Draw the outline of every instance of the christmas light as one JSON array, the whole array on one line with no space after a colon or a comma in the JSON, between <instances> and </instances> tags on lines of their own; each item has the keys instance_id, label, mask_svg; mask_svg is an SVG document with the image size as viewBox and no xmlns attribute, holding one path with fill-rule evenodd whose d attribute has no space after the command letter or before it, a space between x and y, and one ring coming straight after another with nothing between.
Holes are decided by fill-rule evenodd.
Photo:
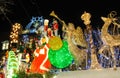
<instances>
[{"instance_id":1,"label":"christmas light","mask_svg":"<svg viewBox=\"0 0 120 78\"><path fill-rule=\"evenodd\" d=\"M55 50L49 49L49 55L48 53L49 59L52 65L58 68L64 68L68 66L72 63L73 59L73 57L68 49L68 45L67 41L63 41L63 45L59 50Z\"/></svg>"}]
</instances>

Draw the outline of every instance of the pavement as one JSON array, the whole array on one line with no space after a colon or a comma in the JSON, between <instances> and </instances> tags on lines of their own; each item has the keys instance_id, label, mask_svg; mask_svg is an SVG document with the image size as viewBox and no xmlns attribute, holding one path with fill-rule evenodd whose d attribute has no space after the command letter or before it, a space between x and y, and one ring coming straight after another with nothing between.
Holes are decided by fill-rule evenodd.
<instances>
[{"instance_id":1,"label":"pavement","mask_svg":"<svg viewBox=\"0 0 120 78\"><path fill-rule=\"evenodd\" d=\"M58 74L57 75L55 78L120 78L120 68L117 68L117 70L113 70L112 68L102 68L104 69L97 70L93 69L95 70L92 69L84 70L73 71L61 72Z\"/></svg>"}]
</instances>

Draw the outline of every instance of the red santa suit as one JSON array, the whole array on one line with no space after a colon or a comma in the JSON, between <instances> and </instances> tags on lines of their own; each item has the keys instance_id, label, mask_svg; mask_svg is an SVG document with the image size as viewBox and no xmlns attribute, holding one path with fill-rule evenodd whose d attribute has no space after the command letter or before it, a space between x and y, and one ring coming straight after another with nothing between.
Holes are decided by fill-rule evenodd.
<instances>
[{"instance_id":1,"label":"red santa suit","mask_svg":"<svg viewBox=\"0 0 120 78\"><path fill-rule=\"evenodd\" d=\"M37 48L34 53L36 57L34 59L31 64L30 68L30 72L44 74L47 70L48 72L51 67L50 61L48 59L48 51L49 49L47 45L46 45L42 48Z\"/></svg>"},{"instance_id":2,"label":"red santa suit","mask_svg":"<svg viewBox=\"0 0 120 78\"><path fill-rule=\"evenodd\" d=\"M55 35L56 37L58 34L58 23L55 19L53 22L53 27Z\"/></svg>"},{"instance_id":3,"label":"red santa suit","mask_svg":"<svg viewBox=\"0 0 120 78\"><path fill-rule=\"evenodd\" d=\"M58 30L58 25L57 21L53 21L53 28L54 30Z\"/></svg>"},{"instance_id":4,"label":"red santa suit","mask_svg":"<svg viewBox=\"0 0 120 78\"><path fill-rule=\"evenodd\" d=\"M53 31L50 29L52 28L48 28L47 32L48 36L49 37L53 36Z\"/></svg>"}]
</instances>

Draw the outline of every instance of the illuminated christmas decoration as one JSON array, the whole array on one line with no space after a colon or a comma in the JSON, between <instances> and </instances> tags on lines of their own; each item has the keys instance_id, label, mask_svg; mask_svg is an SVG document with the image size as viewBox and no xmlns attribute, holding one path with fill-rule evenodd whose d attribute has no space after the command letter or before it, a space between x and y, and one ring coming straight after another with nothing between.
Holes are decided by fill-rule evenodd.
<instances>
[{"instance_id":1,"label":"illuminated christmas decoration","mask_svg":"<svg viewBox=\"0 0 120 78\"><path fill-rule=\"evenodd\" d=\"M70 65L71 63L72 65L73 57L68 49L68 45L67 41L63 41L63 45L59 50L55 50L49 49L49 59L52 65L58 68L64 68Z\"/></svg>"},{"instance_id":2,"label":"illuminated christmas decoration","mask_svg":"<svg viewBox=\"0 0 120 78\"><path fill-rule=\"evenodd\" d=\"M25 44L29 42L29 36L27 35L23 35L23 41Z\"/></svg>"},{"instance_id":3,"label":"illuminated christmas decoration","mask_svg":"<svg viewBox=\"0 0 120 78\"><path fill-rule=\"evenodd\" d=\"M15 54L14 51L9 51L7 65L7 78L13 78L14 74L18 71L19 66L18 65L18 59L17 59Z\"/></svg>"},{"instance_id":4,"label":"illuminated christmas decoration","mask_svg":"<svg viewBox=\"0 0 120 78\"><path fill-rule=\"evenodd\" d=\"M22 56L22 54L17 53L18 58L18 62L14 59L16 58L14 53L6 53L6 57L10 58L8 59L9 63L7 64L11 65L14 64L13 67L11 66L13 69L9 70L10 73L7 74L11 74L8 77L8 78L14 75L14 70L17 71L14 68L17 68L16 61L19 66L23 65L22 66L28 71L24 70L26 74L35 73L39 74L46 75L46 72L56 71L56 68L63 69L63 71L66 70L66 68L70 66L70 71L73 65L75 66L75 70L79 68L76 67L79 66L81 71L82 68L87 69L91 68L94 69L98 68L99 64L103 67L105 68L109 68L114 66L114 61L116 61L116 66L120 66L120 50L119 46L116 47L115 45L114 49L115 55L114 59L117 58L115 59L117 60L113 60L112 55L109 51L110 51L110 47L106 47L104 44L105 47L102 47L101 31L98 32L98 29L97 31L91 30L91 24L90 26L91 21L86 17L84 23L86 26L86 30L84 33L79 25L76 29L73 23L69 23L67 24L62 20L58 18L54 13L53 15L59 20L53 20L52 25L50 20L46 19L45 20L41 17L32 17L32 19L25 29L26 29L22 35L22 40L21 39L20 43L22 42L22 45L19 45L18 46L23 48L19 49L16 49L20 52L24 54L25 52L26 56ZM14 39L12 43L16 43L18 44L17 41L19 34L19 33L16 28L13 27L14 32L11 32L11 40ZM63 38L63 42L62 40L56 31L57 29L58 31L58 23L57 21L61 22L63 26L61 26L62 28L63 33L61 33L61 34ZM39 48L36 48L35 46L37 42L39 46ZM55 69L51 70L51 66L52 64ZM99 50L102 51L100 55L98 52ZM86 16L90 16L89 15L88 12ZM34 58L33 57L31 61L31 56L35 57ZM35 49L34 55L32 54ZM30 64L30 70L29 67L28 68L29 65L27 64ZM116 35L114 36L113 34L111 35L115 37L116 37ZM4 50L7 47L3 47ZM108 22L110 21L106 21L104 22ZM21 63L24 62L25 64ZM18 35L14 35L17 34L18 33ZM111 45L114 46L114 44ZM10 68L9 65L8 68ZM16 42L15 40L16 37ZM107 45L108 46L111 44ZM29 53L31 54L26 54ZM10 56L7 55L9 54ZM67 69L68 70L69 70L69 68ZM84 36L85 34L85 38ZM49 48L48 46L49 44Z\"/></svg>"},{"instance_id":5,"label":"illuminated christmas decoration","mask_svg":"<svg viewBox=\"0 0 120 78\"><path fill-rule=\"evenodd\" d=\"M40 46L42 44L48 43L49 40L47 36L44 37L43 36L40 40L40 44L39 42Z\"/></svg>"},{"instance_id":6,"label":"illuminated christmas decoration","mask_svg":"<svg viewBox=\"0 0 120 78\"><path fill-rule=\"evenodd\" d=\"M91 22L90 17L91 19L91 14L86 12L86 11L81 15L81 19L85 22L84 23L86 26L87 34L89 39L88 43L89 47L89 51L91 54L91 64L90 69L101 69L101 66L98 62L98 61L97 57L94 43L93 38L92 32L93 32L91 24L90 25Z\"/></svg>"},{"instance_id":7,"label":"illuminated christmas decoration","mask_svg":"<svg viewBox=\"0 0 120 78\"><path fill-rule=\"evenodd\" d=\"M43 16L39 17L32 17L31 22L30 20L30 24L29 22L28 25L24 28L26 29L22 31L22 34L34 33L39 34L41 30L40 28L44 26L44 21Z\"/></svg>"},{"instance_id":8,"label":"illuminated christmas decoration","mask_svg":"<svg viewBox=\"0 0 120 78\"><path fill-rule=\"evenodd\" d=\"M51 64L49 60L48 59L48 51L49 49L47 45L45 45L41 48L37 47L34 53L35 56L34 59L31 64L30 68L30 72L37 73L44 74L50 70L51 66Z\"/></svg>"},{"instance_id":9,"label":"illuminated christmas decoration","mask_svg":"<svg viewBox=\"0 0 120 78\"><path fill-rule=\"evenodd\" d=\"M50 14L52 16L53 16L57 19L63 24L62 29L62 30L64 34L62 35L64 35L64 39L67 40L68 44L69 47L68 47L70 51L74 58L74 62L77 66L78 68L80 64L81 66L82 62L85 62L87 55L86 50L84 49L79 48L78 45L82 47L87 48L87 42L86 41L81 27L78 26L76 29L73 23L70 23L66 24L65 21L60 19L54 12L53 10Z\"/></svg>"},{"instance_id":10,"label":"illuminated christmas decoration","mask_svg":"<svg viewBox=\"0 0 120 78\"><path fill-rule=\"evenodd\" d=\"M21 25L19 23L15 23L12 27L12 30L10 34L10 41L11 39L10 43L18 43L19 34L20 34L19 30L21 29Z\"/></svg>"},{"instance_id":11,"label":"illuminated christmas decoration","mask_svg":"<svg viewBox=\"0 0 120 78\"><path fill-rule=\"evenodd\" d=\"M30 54L28 52L26 55L26 62L28 63L30 60Z\"/></svg>"},{"instance_id":12,"label":"illuminated christmas decoration","mask_svg":"<svg viewBox=\"0 0 120 78\"><path fill-rule=\"evenodd\" d=\"M47 32L48 37L52 37L53 35L53 31L50 27L49 29L48 27Z\"/></svg>"},{"instance_id":13,"label":"illuminated christmas decoration","mask_svg":"<svg viewBox=\"0 0 120 78\"><path fill-rule=\"evenodd\" d=\"M107 50L111 50L108 52L110 52L113 59L113 69L116 70L117 69L116 64L116 59L114 49L114 47L120 46L120 40L118 35L114 36L116 35L111 35L108 31L109 26L113 23L115 23L115 21L113 21L117 18L114 17L114 13L112 12L107 16L109 17L101 17L101 19L102 19L104 23L101 30L101 38L103 42L103 44L101 48L99 49L99 53L104 56L104 55L103 51L107 49Z\"/></svg>"},{"instance_id":14,"label":"illuminated christmas decoration","mask_svg":"<svg viewBox=\"0 0 120 78\"><path fill-rule=\"evenodd\" d=\"M44 21L43 16L39 17L32 17L31 22L27 25L25 29L30 29L32 25L32 23L35 28L39 27L37 26L43 26L44 23L42 22Z\"/></svg>"},{"instance_id":15,"label":"illuminated christmas decoration","mask_svg":"<svg viewBox=\"0 0 120 78\"><path fill-rule=\"evenodd\" d=\"M2 50L8 50L9 48L9 41L5 40L7 41L3 41L2 44Z\"/></svg>"},{"instance_id":16,"label":"illuminated christmas decoration","mask_svg":"<svg viewBox=\"0 0 120 78\"><path fill-rule=\"evenodd\" d=\"M50 38L48 42L48 44L49 44L51 49L54 50L59 50L61 48L63 44L61 38L57 36L54 36Z\"/></svg>"},{"instance_id":17,"label":"illuminated christmas decoration","mask_svg":"<svg viewBox=\"0 0 120 78\"><path fill-rule=\"evenodd\" d=\"M44 35L47 36L47 33L49 21L50 20L46 19L44 21Z\"/></svg>"},{"instance_id":18,"label":"illuminated christmas decoration","mask_svg":"<svg viewBox=\"0 0 120 78\"><path fill-rule=\"evenodd\" d=\"M53 19L53 27L55 36L58 36L58 29L59 25L57 21L58 20Z\"/></svg>"}]
</instances>

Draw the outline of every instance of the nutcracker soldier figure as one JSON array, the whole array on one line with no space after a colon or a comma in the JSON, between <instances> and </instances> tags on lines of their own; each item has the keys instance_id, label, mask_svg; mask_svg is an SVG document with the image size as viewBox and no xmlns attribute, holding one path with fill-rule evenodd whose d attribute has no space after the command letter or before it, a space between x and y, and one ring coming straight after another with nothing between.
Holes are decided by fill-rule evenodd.
<instances>
[{"instance_id":1,"label":"nutcracker soldier figure","mask_svg":"<svg viewBox=\"0 0 120 78\"><path fill-rule=\"evenodd\" d=\"M57 20L55 19L53 19L53 28L55 36L58 36L58 25L59 27Z\"/></svg>"}]
</instances>

